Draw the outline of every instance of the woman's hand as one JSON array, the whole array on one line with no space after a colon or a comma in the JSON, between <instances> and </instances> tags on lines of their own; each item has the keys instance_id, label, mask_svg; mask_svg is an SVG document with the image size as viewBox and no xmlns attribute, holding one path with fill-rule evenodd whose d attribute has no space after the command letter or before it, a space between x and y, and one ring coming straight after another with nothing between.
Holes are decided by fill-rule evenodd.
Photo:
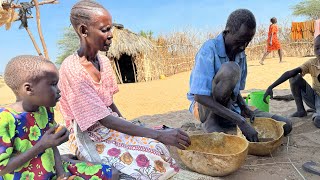
<instances>
[{"instance_id":1,"label":"woman's hand","mask_svg":"<svg viewBox=\"0 0 320 180\"><path fill-rule=\"evenodd\" d=\"M157 139L159 141L166 145L176 146L178 148L184 150L186 146L187 147L191 145L191 142L189 137L187 133L180 129L169 129L165 130L159 130L159 135Z\"/></svg>"},{"instance_id":2,"label":"woman's hand","mask_svg":"<svg viewBox=\"0 0 320 180\"><path fill-rule=\"evenodd\" d=\"M45 150L48 148L50 148L58 146L63 143L67 141L69 136L69 130L68 132L67 128L63 127L59 132L55 133L54 133L57 127L58 126L50 128L45 134L44 134L39 142L41 146L39 147L42 147L44 151Z\"/></svg>"}]
</instances>

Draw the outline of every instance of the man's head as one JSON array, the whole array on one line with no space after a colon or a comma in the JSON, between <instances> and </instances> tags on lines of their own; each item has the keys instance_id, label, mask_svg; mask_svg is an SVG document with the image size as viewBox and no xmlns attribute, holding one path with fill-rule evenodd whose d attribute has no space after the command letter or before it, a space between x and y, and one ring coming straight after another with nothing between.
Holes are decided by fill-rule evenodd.
<instances>
[{"instance_id":1,"label":"man's head","mask_svg":"<svg viewBox=\"0 0 320 180\"><path fill-rule=\"evenodd\" d=\"M320 59L320 33L314 40L314 53L319 61Z\"/></svg>"},{"instance_id":2,"label":"man's head","mask_svg":"<svg viewBox=\"0 0 320 180\"><path fill-rule=\"evenodd\" d=\"M42 106L53 107L56 103L60 97L60 91L57 86L58 81L59 79L58 75L58 71L54 64L50 61L44 58L39 56L25 55L15 57L10 60L5 69L4 76L5 83L10 87L17 97L17 100L28 101L29 104L38 106Z\"/></svg>"},{"instance_id":3,"label":"man's head","mask_svg":"<svg viewBox=\"0 0 320 180\"><path fill-rule=\"evenodd\" d=\"M255 33L256 29L256 21L254 16L251 11L250 11L246 9L238 9L233 12L229 15L225 29L223 33L224 33L225 46L228 56L234 56L239 53L245 50L249 43L252 39Z\"/></svg>"},{"instance_id":4,"label":"man's head","mask_svg":"<svg viewBox=\"0 0 320 180\"><path fill-rule=\"evenodd\" d=\"M77 3L72 7L70 15L70 20L72 25L79 37L81 41L82 45L88 46L94 50L107 51L112 43L111 39L113 38L111 30L112 28L112 18L109 12L101 5L94 1L90 0L82 0Z\"/></svg>"}]
</instances>

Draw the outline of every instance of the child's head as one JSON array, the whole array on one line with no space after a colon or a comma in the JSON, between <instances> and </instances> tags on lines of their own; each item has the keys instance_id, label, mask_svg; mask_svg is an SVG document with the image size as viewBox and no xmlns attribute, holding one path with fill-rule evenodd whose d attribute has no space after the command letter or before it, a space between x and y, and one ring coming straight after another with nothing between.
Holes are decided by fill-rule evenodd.
<instances>
[{"instance_id":1,"label":"child's head","mask_svg":"<svg viewBox=\"0 0 320 180\"><path fill-rule=\"evenodd\" d=\"M38 56L26 55L18 56L10 60L5 69L4 76L5 83L10 87L17 97L17 101L24 101L30 105L35 106L41 106L52 107L56 105L56 103L60 97L60 91L57 86L58 80L59 80L58 71L54 64L50 61L42 57Z\"/></svg>"},{"instance_id":2,"label":"child's head","mask_svg":"<svg viewBox=\"0 0 320 180\"><path fill-rule=\"evenodd\" d=\"M271 23L273 24L277 23L277 19L274 17L273 16L270 20Z\"/></svg>"},{"instance_id":3,"label":"child's head","mask_svg":"<svg viewBox=\"0 0 320 180\"><path fill-rule=\"evenodd\" d=\"M320 33L314 40L314 53L319 61L320 59Z\"/></svg>"},{"instance_id":4,"label":"child's head","mask_svg":"<svg viewBox=\"0 0 320 180\"><path fill-rule=\"evenodd\" d=\"M79 37L81 42L82 46L88 46L92 49L98 51L98 50L103 51L107 51L111 44L112 34L111 30L112 26L112 18L109 12L101 5L94 1L90 0L84 0L77 3L72 7L70 15L70 21Z\"/></svg>"}]
</instances>

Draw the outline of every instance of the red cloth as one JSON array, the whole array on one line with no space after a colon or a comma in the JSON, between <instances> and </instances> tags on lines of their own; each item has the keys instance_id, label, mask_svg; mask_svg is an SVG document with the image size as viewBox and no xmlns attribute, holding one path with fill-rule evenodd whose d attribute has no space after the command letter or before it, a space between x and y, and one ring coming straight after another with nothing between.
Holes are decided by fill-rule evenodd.
<instances>
[{"instance_id":1,"label":"red cloth","mask_svg":"<svg viewBox=\"0 0 320 180\"><path fill-rule=\"evenodd\" d=\"M271 24L269 27L268 37L267 42L267 50L268 52L281 49L281 47L280 43L278 39L278 26L275 24ZM271 39L272 45L270 45L270 39L272 35L272 41Z\"/></svg>"}]
</instances>

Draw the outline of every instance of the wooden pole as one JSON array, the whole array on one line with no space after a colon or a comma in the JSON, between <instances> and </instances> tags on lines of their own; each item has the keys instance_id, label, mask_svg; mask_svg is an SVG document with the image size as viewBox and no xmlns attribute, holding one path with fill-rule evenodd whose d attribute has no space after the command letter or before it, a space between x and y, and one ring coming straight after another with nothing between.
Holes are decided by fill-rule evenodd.
<instances>
[{"instance_id":1,"label":"wooden pole","mask_svg":"<svg viewBox=\"0 0 320 180\"><path fill-rule=\"evenodd\" d=\"M119 69L120 82L122 85L123 83L121 72L120 67L118 63L118 60L115 59L117 67L118 71Z\"/></svg>"},{"instance_id":2,"label":"wooden pole","mask_svg":"<svg viewBox=\"0 0 320 180\"><path fill-rule=\"evenodd\" d=\"M131 60L133 68L134 74L135 82L137 82L137 77L135 65L133 56L132 58L131 56Z\"/></svg>"},{"instance_id":3,"label":"wooden pole","mask_svg":"<svg viewBox=\"0 0 320 180\"><path fill-rule=\"evenodd\" d=\"M29 36L30 37L35 48L39 56L42 56L42 54L34 38L32 33L31 32L28 27L25 27L26 31L28 32Z\"/></svg>"},{"instance_id":4,"label":"wooden pole","mask_svg":"<svg viewBox=\"0 0 320 180\"><path fill-rule=\"evenodd\" d=\"M113 63L112 63L114 67L117 77L118 78L120 83L123 84L122 79L119 74L117 67L116 68L115 60L112 60Z\"/></svg>"},{"instance_id":5,"label":"wooden pole","mask_svg":"<svg viewBox=\"0 0 320 180\"><path fill-rule=\"evenodd\" d=\"M38 31L42 45L45 57L48 59L49 59L49 57L46 44L43 36L40 20L40 13L39 4L38 0L33 0L36 10L36 15L37 25Z\"/></svg>"}]
</instances>

